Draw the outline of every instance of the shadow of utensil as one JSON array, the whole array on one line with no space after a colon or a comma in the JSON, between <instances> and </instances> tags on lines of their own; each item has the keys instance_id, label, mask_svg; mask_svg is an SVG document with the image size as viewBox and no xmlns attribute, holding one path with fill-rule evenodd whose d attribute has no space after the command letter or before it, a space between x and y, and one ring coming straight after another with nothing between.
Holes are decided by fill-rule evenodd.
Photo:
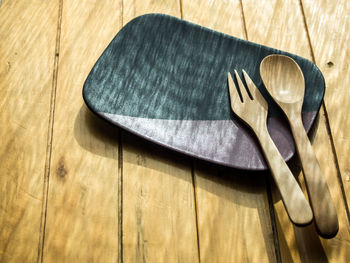
<instances>
[{"instance_id":1,"label":"shadow of utensil","mask_svg":"<svg viewBox=\"0 0 350 263\"><path fill-rule=\"evenodd\" d=\"M277 215L276 218L276 226L278 230L278 241L279 249L281 252L281 262L293 262L296 260L296 256L302 262L308 263L309 262L325 263L329 262L324 249L321 242L320 238L317 233L315 227L313 223L307 226L302 227L293 225L288 221L282 219L281 221ZM288 235L294 233L294 238L292 238ZM297 248L297 252L292 252Z\"/></svg>"},{"instance_id":2,"label":"shadow of utensil","mask_svg":"<svg viewBox=\"0 0 350 263\"><path fill-rule=\"evenodd\" d=\"M317 262L324 263L329 261L326 254L321 242L321 239L316 230L314 223L312 223L306 226L297 226L293 224L285 215L281 215L281 211L277 213L274 208L275 217L274 215L277 231L278 241L279 250L281 255L281 261L292 262L298 254L301 262ZM279 194L271 179L272 186L274 199L275 204L280 198ZM283 210L282 213L286 213ZM292 236L294 232L294 238ZM296 250L298 252L292 252Z\"/></svg>"},{"instance_id":3,"label":"shadow of utensil","mask_svg":"<svg viewBox=\"0 0 350 263\"><path fill-rule=\"evenodd\" d=\"M320 237L318 234L314 223L310 224L310 225L303 227L293 225L294 233L299 253L302 262L311 262L328 263L329 261L327 257L321 242ZM319 125L320 119L320 112L318 112L314 123L310 130L308 136L312 144L316 136L316 133ZM300 174L301 170L300 161L296 155L291 164L293 173L296 177Z\"/></svg>"},{"instance_id":4,"label":"shadow of utensil","mask_svg":"<svg viewBox=\"0 0 350 263\"><path fill-rule=\"evenodd\" d=\"M329 262L322 245L320 241L320 238L316 232L314 224L304 227L293 226L296 242L301 260L303 262L310 262L327 263Z\"/></svg>"},{"instance_id":5,"label":"shadow of utensil","mask_svg":"<svg viewBox=\"0 0 350 263\"><path fill-rule=\"evenodd\" d=\"M76 117L74 125L74 136L79 145L86 150L94 154L105 157L113 159L117 159L118 145L118 136L120 129L112 125L93 114L87 107L84 103L80 109Z\"/></svg>"}]
</instances>

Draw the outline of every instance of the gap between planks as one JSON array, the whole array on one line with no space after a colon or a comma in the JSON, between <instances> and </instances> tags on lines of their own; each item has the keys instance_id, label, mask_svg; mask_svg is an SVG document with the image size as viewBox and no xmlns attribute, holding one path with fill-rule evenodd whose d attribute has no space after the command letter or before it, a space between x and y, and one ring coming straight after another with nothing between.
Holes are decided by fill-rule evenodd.
<instances>
[{"instance_id":1,"label":"gap between planks","mask_svg":"<svg viewBox=\"0 0 350 263\"><path fill-rule=\"evenodd\" d=\"M349 229L350 225L350 213L349 208L346 197L345 192L344 186L341 178L341 174L337 155L334 141L330 126L328 114L326 106L324 100L321 107L324 109L326 123L325 124L327 132L328 137L331 145L331 148L333 156L337 174L337 180L341 191L341 195L342 199L344 205L347 218L348 226ZM313 63L317 65L317 63L312 45L311 39L307 23L306 17L302 0L299 0L299 5L302 15L303 20L304 28L306 32L308 43L312 60Z\"/></svg>"},{"instance_id":2,"label":"gap between planks","mask_svg":"<svg viewBox=\"0 0 350 263\"><path fill-rule=\"evenodd\" d=\"M282 261L278 237L278 232L276 222L276 217L274 209L274 205L273 200L271 186L272 181L270 179L270 174L266 172L265 175L266 188L268 201L270 218L273 236L273 240L275 249L275 252L276 262L281 263Z\"/></svg>"},{"instance_id":3,"label":"gap between planks","mask_svg":"<svg viewBox=\"0 0 350 263\"><path fill-rule=\"evenodd\" d=\"M183 7L182 0L179 0L180 15L180 17L182 20L184 16L183 15Z\"/></svg>"},{"instance_id":4,"label":"gap between planks","mask_svg":"<svg viewBox=\"0 0 350 263\"><path fill-rule=\"evenodd\" d=\"M195 222L196 229L197 247L198 261L199 263L201 262L200 253L200 241L199 236L198 217L198 213L197 196L196 183L195 174L194 169L195 171L194 164L194 160L195 159L191 158L191 164L190 162L191 168L191 172L193 191L194 206ZM183 7L182 0L179 0L180 18L182 19L184 18L183 11Z\"/></svg>"},{"instance_id":5,"label":"gap between planks","mask_svg":"<svg viewBox=\"0 0 350 263\"><path fill-rule=\"evenodd\" d=\"M198 261L199 263L201 262L200 251L200 241L199 234L198 215L198 211L197 198L196 179L195 173L194 170L195 170L194 165L194 161L195 160L191 159L191 171L192 181L193 191L194 205L195 221L196 231L197 245L198 257Z\"/></svg>"},{"instance_id":6,"label":"gap between planks","mask_svg":"<svg viewBox=\"0 0 350 263\"><path fill-rule=\"evenodd\" d=\"M201 261L200 252L200 243L199 234L198 215L198 210L197 197L196 180L195 173L194 160L195 159L191 158L191 172L193 191L194 207L195 221L196 231L197 245L198 263L202 262ZM180 16L181 19L184 19L183 11L183 7L182 0L179 0Z\"/></svg>"},{"instance_id":7,"label":"gap between planks","mask_svg":"<svg viewBox=\"0 0 350 263\"><path fill-rule=\"evenodd\" d=\"M49 121L48 128L47 144L45 166L44 175L43 194L41 214L40 230L39 239L38 253L37 262L43 262L43 255L45 239L46 222L47 212L48 199L49 185L50 173L52 150L53 132L56 94L57 87L58 69L60 49L61 29L63 9L63 0L59 0L58 16L57 25L56 44L54 58L54 63L50 103Z\"/></svg>"},{"instance_id":8,"label":"gap between planks","mask_svg":"<svg viewBox=\"0 0 350 263\"><path fill-rule=\"evenodd\" d=\"M241 13L242 21L244 36L245 39L248 40L248 35L247 30L246 21L244 13L243 5L242 0L238 1L240 2L240 9Z\"/></svg>"},{"instance_id":9,"label":"gap between planks","mask_svg":"<svg viewBox=\"0 0 350 263\"><path fill-rule=\"evenodd\" d=\"M123 132L120 128L118 136L118 208L117 206L118 212L118 263L123 263L123 155L122 138ZM124 1L120 0L120 15L121 27L125 26L124 25L123 16L124 18Z\"/></svg>"},{"instance_id":10,"label":"gap between planks","mask_svg":"<svg viewBox=\"0 0 350 263\"><path fill-rule=\"evenodd\" d=\"M117 206L118 212L118 263L122 263L123 261L123 208L123 158L122 137L122 132L120 129L118 136L118 208Z\"/></svg>"}]
</instances>

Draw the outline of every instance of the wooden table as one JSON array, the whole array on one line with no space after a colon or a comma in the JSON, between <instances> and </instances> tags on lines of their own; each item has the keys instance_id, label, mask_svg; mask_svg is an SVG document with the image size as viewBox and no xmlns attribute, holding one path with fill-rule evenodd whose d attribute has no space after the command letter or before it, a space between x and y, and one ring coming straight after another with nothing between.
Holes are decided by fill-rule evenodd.
<instances>
[{"instance_id":1,"label":"wooden table","mask_svg":"<svg viewBox=\"0 0 350 263\"><path fill-rule=\"evenodd\" d=\"M349 208L350 194L350 120L349 116L350 104L350 5L350 1L274 0L259 1L247 0L94 0L84 1L44 0L2 1L0 13L0 262L199 262L350 262ZM336 237L329 240L319 239L313 225L301 228L291 224L267 173L250 173L223 168L177 154L139 139L100 120L87 110L82 99L82 85L94 63L121 27L136 16L151 12L170 14L234 36L298 54L315 62L324 74L327 86L324 102L320 112L318 128L313 145L337 207L340 229ZM299 180L305 190L302 174Z\"/></svg>"}]
</instances>

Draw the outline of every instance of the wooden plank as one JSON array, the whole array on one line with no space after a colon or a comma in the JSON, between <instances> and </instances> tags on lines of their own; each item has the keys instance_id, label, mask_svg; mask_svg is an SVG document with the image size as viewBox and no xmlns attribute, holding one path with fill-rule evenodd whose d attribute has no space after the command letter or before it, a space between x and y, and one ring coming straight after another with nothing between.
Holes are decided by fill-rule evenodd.
<instances>
[{"instance_id":1,"label":"wooden plank","mask_svg":"<svg viewBox=\"0 0 350 263\"><path fill-rule=\"evenodd\" d=\"M159 13L166 14L174 16L180 16L180 1L174 0L160 0L156 1L152 0L132 0L134 1L123 0L123 25L124 25L134 18L141 15L151 13Z\"/></svg>"},{"instance_id":2,"label":"wooden plank","mask_svg":"<svg viewBox=\"0 0 350 263\"><path fill-rule=\"evenodd\" d=\"M82 90L83 84L89 72L96 61L121 26L120 2L116 1L87 1L83 4L77 1L63 1L63 9L56 98L53 133L52 156L48 199L43 261L48 262L117 262L118 258L118 150L117 144L118 130L96 118L84 105L82 98Z\"/></svg>"},{"instance_id":3,"label":"wooden plank","mask_svg":"<svg viewBox=\"0 0 350 263\"><path fill-rule=\"evenodd\" d=\"M265 177L263 174L257 174L222 168L199 162L195 167L195 179L197 203L198 225L198 230L201 261L206 262L276 262L275 252L266 192Z\"/></svg>"},{"instance_id":4,"label":"wooden plank","mask_svg":"<svg viewBox=\"0 0 350 263\"><path fill-rule=\"evenodd\" d=\"M122 139L123 171L123 262L198 262L198 254L194 198L190 160L174 153L123 132ZM124 1L123 10L123 19L124 23L141 14L153 12L160 12L176 16L180 16L179 2L174 0L152 1L138 0L140 1Z\"/></svg>"},{"instance_id":5,"label":"wooden plank","mask_svg":"<svg viewBox=\"0 0 350 263\"><path fill-rule=\"evenodd\" d=\"M350 92L348 86L350 79L350 71L348 62L350 59L350 49L349 45L350 39L350 18L350 1L342 0L344 1L318 1L315 3L312 1L302 1L307 25L316 63L324 74L327 88L324 101L326 106L330 128L339 166L341 177L345 192L347 203L350 203L350 164L348 157L350 154L350 137L349 133L350 121L348 114L350 110Z\"/></svg>"},{"instance_id":6,"label":"wooden plank","mask_svg":"<svg viewBox=\"0 0 350 263\"><path fill-rule=\"evenodd\" d=\"M331 194L336 206L339 220L340 228L338 235L334 238L329 240L324 240L319 238L316 233L313 225L306 228L298 228L292 226L277 195L275 195L275 209L277 217L278 233L280 242L281 252L283 262L319 262L327 259L331 262L346 262L349 256L347 251L349 251L348 244L349 237L348 226L341 190L336 178L337 172L331 146L327 130L323 107L320 112L320 117L319 124L313 147L331 192ZM308 44L307 33L303 21L303 15L298 1L278 1L272 0L264 3L248 1L243 3L243 7L247 28L247 32L249 40L298 54L312 60L311 50ZM305 191L305 186L303 182L303 178L299 176L302 185ZM262 28L264 28L267 33L262 33Z\"/></svg>"},{"instance_id":7,"label":"wooden plank","mask_svg":"<svg viewBox=\"0 0 350 263\"><path fill-rule=\"evenodd\" d=\"M219 1L215 0L197 1L199 0L192 1L186 0L182 0L183 17L184 19L204 26L220 32L235 36L241 38L245 38L245 32L243 24L243 19L241 11L241 6L238 0L228 1Z\"/></svg>"},{"instance_id":8,"label":"wooden plank","mask_svg":"<svg viewBox=\"0 0 350 263\"><path fill-rule=\"evenodd\" d=\"M243 1L243 9L247 32L248 40L293 53L307 58L311 58L311 53L307 39L307 35L303 27L303 19L297 1L291 0L284 1L276 0L270 0L265 3L261 2L257 3L253 1Z\"/></svg>"},{"instance_id":9,"label":"wooden plank","mask_svg":"<svg viewBox=\"0 0 350 263\"><path fill-rule=\"evenodd\" d=\"M201 262L276 262L266 190L265 176L261 174L257 175L220 168L201 162L197 162L195 172L195 184L197 203L198 229L200 253ZM182 1L184 19L197 23L209 28L242 38L245 36L240 3L239 1L189 1Z\"/></svg>"},{"instance_id":10,"label":"wooden plank","mask_svg":"<svg viewBox=\"0 0 350 263\"><path fill-rule=\"evenodd\" d=\"M0 262L33 262L37 260L41 233L41 221L46 154L50 108L50 98L54 66L58 8L57 1L4 1L0 3L0 119L0 136L1 140L0 159Z\"/></svg>"},{"instance_id":11,"label":"wooden plank","mask_svg":"<svg viewBox=\"0 0 350 263\"><path fill-rule=\"evenodd\" d=\"M189 159L147 142L128 134L123 134L123 251L123 261L128 262L141 262L145 261L156 262L198 262L198 256L194 198Z\"/></svg>"}]
</instances>

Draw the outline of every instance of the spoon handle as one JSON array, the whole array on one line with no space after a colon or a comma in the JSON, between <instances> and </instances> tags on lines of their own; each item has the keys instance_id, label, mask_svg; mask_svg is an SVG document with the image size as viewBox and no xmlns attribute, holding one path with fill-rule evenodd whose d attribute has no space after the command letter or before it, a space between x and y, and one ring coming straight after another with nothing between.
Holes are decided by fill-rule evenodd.
<instances>
[{"instance_id":1,"label":"spoon handle","mask_svg":"<svg viewBox=\"0 0 350 263\"><path fill-rule=\"evenodd\" d=\"M305 225L311 223L313 216L312 211L298 183L272 140L268 132L266 125L259 127L259 129L254 130L258 138L266 160L277 187L280 193L285 207L290 219L294 224L299 225Z\"/></svg>"},{"instance_id":2,"label":"spoon handle","mask_svg":"<svg viewBox=\"0 0 350 263\"><path fill-rule=\"evenodd\" d=\"M318 232L322 237L327 238L334 237L337 233L339 228L337 215L335 207L331 197L330 192L321 170L317 159L302 123L301 117L293 118L294 119L290 123L296 146L300 159L311 206L313 210L315 223Z\"/></svg>"}]
</instances>

